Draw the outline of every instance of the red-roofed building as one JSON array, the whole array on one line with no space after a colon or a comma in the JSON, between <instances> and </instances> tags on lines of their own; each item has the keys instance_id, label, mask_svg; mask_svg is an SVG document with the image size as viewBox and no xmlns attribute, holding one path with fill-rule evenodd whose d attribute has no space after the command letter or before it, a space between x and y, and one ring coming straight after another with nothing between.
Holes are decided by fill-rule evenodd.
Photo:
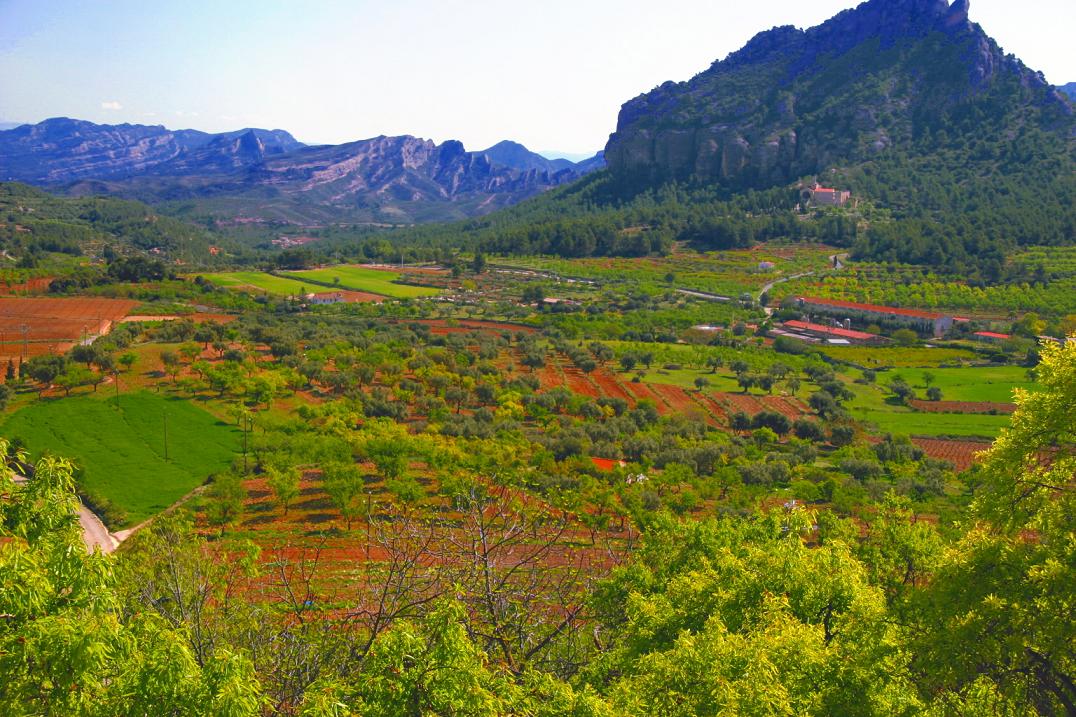
<instances>
[{"instance_id":1,"label":"red-roofed building","mask_svg":"<svg viewBox=\"0 0 1076 717\"><path fill-rule=\"evenodd\" d=\"M877 335L854 330L795 320L789 320L782 325L786 328L809 335L815 335L825 339L843 339L855 343L882 343L885 339Z\"/></svg>"},{"instance_id":2,"label":"red-roofed building","mask_svg":"<svg viewBox=\"0 0 1076 717\"><path fill-rule=\"evenodd\" d=\"M989 343L1001 343L1012 339L1011 335L1007 334L985 331L981 331L973 334L973 336L976 340Z\"/></svg>"},{"instance_id":3,"label":"red-roofed building","mask_svg":"<svg viewBox=\"0 0 1076 717\"><path fill-rule=\"evenodd\" d=\"M851 318L880 323L885 323L911 327L924 332L930 332L936 337L942 336L952 328L954 321L953 317L939 313L912 309L860 303L834 299L826 299L814 297L799 297L796 304L806 312L811 312L843 318Z\"/></svg>"},{"instance_id":4,"label":"red-roofed building","mask_svg":"<svg viewBox=\"0 0 1076 717\"><path fill-rule=\"evenodd\" d=\"M810 203L817 206L842 206L850 200L851 192L824 187L816 182L814 186L808 190L808 195Z\"/></svg>"}]
</instances>

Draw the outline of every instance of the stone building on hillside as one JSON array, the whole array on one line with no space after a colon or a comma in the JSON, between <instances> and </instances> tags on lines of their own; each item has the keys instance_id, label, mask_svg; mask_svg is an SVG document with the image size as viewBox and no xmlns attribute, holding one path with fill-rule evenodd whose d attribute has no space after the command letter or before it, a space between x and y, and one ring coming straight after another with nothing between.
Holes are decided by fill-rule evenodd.
<instances>
[{"instance_id":1,"label":"stone building on hillside","mask_svg":"<svg viewBox=\"0 0 1076 717\"><path fill-rule=\"evenodd\" d=\"M804 192L805 196L804 199L814 206L834 206L838 207L843 206L851 200L851 192L847 191L824 187L816 182L813 187Z\"/></svg>"}]
</instances>

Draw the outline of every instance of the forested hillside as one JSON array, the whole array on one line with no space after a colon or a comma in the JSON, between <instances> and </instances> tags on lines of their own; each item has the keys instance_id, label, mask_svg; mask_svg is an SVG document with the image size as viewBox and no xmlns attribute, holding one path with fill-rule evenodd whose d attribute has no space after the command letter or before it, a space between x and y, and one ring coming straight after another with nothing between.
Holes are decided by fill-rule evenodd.
<instances>
[{"instance_id":1,"label":"forested hillside","mask_svg":"<svg viewBox=\"0 0 1076 717\"><path fill-rule=\"evenodd\" d=\"M209 257L209 247L221 240L204 229L161 214L142 203L103 197L72 198L58 197L20 183L0 183L0 249L22 267L32 268L42 254L49 253L102 256L107 246L115 252L149 252L169 260L204 260Z\"/></svg>"}]
</instances>

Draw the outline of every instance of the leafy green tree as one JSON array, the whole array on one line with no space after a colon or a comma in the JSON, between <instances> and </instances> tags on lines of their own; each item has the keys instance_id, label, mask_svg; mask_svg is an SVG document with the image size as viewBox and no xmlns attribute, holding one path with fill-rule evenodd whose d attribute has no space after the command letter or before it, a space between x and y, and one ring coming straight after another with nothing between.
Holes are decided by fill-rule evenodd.
<instances>
[{"instance_id":1,"label":"leafy green tree","mask_svg":"<svg viewBox=\"0 0 1076 717\"><path fill-rule=\"evenodd\" d=\"M234 473L223 473L214 477L207 492L208 503L206 510L207 517L212 524L223 527L234 524L240 520L244 511L244 502L248 495L242 484L242 479Z\"/></svg>"},{"instance_id":2,"label":"leafy green tree","mask_svg":"<svg viewBox=\"0 0 1076 717\"><path fill-rule=\"evenodd\" d=\"M1076 497L1076 436L1071 410L1076 400L1076 344L1045 346L1037 372L1041 390L1033 393L1017 388L1015 399L1018 406L1009 429L1005 429L984 457L980 491L972 508L982 523L972 527L949 554L920 598L921 624L913 649L917 669L924 675L925 690L947 689L963 696L983 689L983 679L1019 711L1047 715L1076 713L1076 622L1072 621L1071 606L1076 603L1076 582L1072 576L1076 558Z\"/></svg>"},{"instance_id":3,"label":"leafy green tree","mask_svg":"<svg viewBox=\"0 0 1076 717\"><path fill-rule=\"evenodd\" d=\"M161 351L160 358L163 366L166 373L170 375L174 384L182 366L179 355L175 351L169 350Z\"/></svg>"},{"instance_id":4,"label":"leafy green tree","mask_svg":"<svg viewBox=\"0 0 1076 717\"><path fill-rule=\"evenodd\" d=\"M300 493L300 470L295 466L284 468L268 468L267 483L277 502L282 508L284 515L287 515L290 505Z\"/></svg>"},{"instance_id":5,"label":"leafy green tree","mask_svg":"<svg viewBox=\"0 0 1076 717\"><path fill-rule=\"evenodd\" d=\"M903 329L898 329L892 333L892 337L899 345L907 347L916 345L919 341L919 337L917 333L911 329L901 328Z\"/></svg>"},{"instance_id":6,"label":"leafy green tree","mask_svg":"<svg viewBox=\"0 0 1076 717\"><path fill-rule=\"evenodd\" d=\"M12 481L7 442L0 441L0 488L6 496L0 504L0 642L0 713L11 715L142 715L166 705L171 715L256 717L264 706L260 686L249 658L223 646L210 652L199 662L185 638L185 624L175 626L154 611L121 610L123 584L119 582L112 559L97 552L88 555L81 540L71 463L59 459L47 458L34 465L34 479L20 486Z\"/></svg>"},{"instance_id":7,"label":"leafy green tree","mask_svg":"<svg viewBox=\"0 0 1076 717\"><path fill-rule=\"evenodd\" d=\"M354 463L348 463L333 462L324 466L323 473L325 490L345 521L349 532L354 519L363 513L361 501L364 492L365 484L362 472Z\"/></svg>"},{"instance_id":8,"label":"leafy green tree","mask_svg":"<svg viewBox=\"0 0 1076 717\"><path fill-rule=\"evenodd\" d=\"M92 382L97 374L90 370L82 366L70 364L64 372L53 381L64 390L66 396L70 396L71 390L80 386L87 385Z\"/></svg>"},{"instance_id":9,"label":"leafy green tree","mask_svg":"<svg viewBox=\"0 0 1076 717\"><path fill-rule=\"evenodd\" d=\"M124 371L129 372L138 361L138 356L133 352L127 352L120 355L118 359L119 364L122 366Z\"/></svg>"}]
</instances>

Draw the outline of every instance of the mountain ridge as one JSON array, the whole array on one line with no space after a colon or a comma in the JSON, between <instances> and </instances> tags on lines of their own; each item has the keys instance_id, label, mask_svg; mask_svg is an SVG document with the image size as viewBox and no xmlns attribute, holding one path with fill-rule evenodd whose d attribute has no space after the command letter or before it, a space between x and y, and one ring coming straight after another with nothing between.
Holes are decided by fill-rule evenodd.
<instances>
[{"instance_id":1,"label":"mountain ridge","mask_svg":"<svg viewBox=\"0 0 1076 717\"><path fill-rule=\"evenodd\" d=\"M305 145L283 130L245 129L216 134L137 124L103 125L67 118L54 118L0 133L0 180L22 181L77 195L108 194L150 203L181 202L211 205L210 213L285 221L305 216L299 223L340 220L412 222L433 219L454 219L486 213L575 179L602 166L596 157L578 164L565 160L548 160L509 140L481 152L468 152L459 141L449 140L440 144L408 135L377 137L334 145Z\"/></svg>"},{"instance_id":2,"label":"mountain ridge","mask_svg":"<svg viewBox=\"0 0 1076 717\"><path fill-rule=\"evenodd\" d=\"M695 178L741 188L769 186L790 182L840 163L863 161L910 144L937 116L958 113L974 101L1009 92L1008 84L1071 124L1072 109L1043 77L1006 53L969 17L969 0L869 0L805 31L787 25L759 33L743 47L686 82L668 82L625 103L606 148L606 159L614 174L640 176L650 180Z\"/></svg>"}]
</instances>

